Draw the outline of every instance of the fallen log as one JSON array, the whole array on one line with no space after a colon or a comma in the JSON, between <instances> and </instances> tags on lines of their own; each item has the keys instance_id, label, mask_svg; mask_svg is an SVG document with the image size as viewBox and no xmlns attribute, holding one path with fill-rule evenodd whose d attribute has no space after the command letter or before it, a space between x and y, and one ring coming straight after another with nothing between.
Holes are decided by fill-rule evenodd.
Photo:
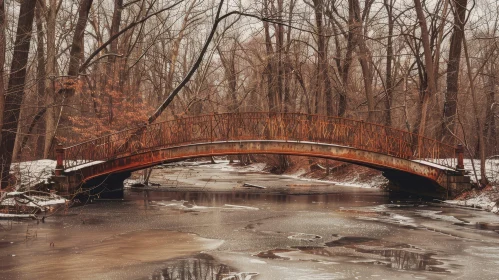
<instances>
[{"instance_id":1,"label":"fallen log","mask_svg":"<svg viewBox=\"0 0 499 280\"><path fill-rule=\"evenodd\" d=\"M14 214L0 213L0 220L4 220L19 219L31 219L35 220L36 219L36 215L32 214Z\"/></svg>"},{"instance_id":2,"label":"fallen log","mask_svg":"<svg viewBox=\"0 0 499 280\"><path fill-rule=\"evenodd\" d=\"M266 187L262 186L260 186L252 184L245 183L244 182L243 187L251 187L261 189L266 189Z\"/></svg>"}]
</instances>

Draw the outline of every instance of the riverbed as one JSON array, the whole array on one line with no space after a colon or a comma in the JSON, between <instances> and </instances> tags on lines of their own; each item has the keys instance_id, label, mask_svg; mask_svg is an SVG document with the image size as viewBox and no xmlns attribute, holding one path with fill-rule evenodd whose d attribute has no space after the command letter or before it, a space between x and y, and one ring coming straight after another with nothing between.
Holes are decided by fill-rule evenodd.
<instances>
[{"instance_id":1,"label":"riverbed","mask_svg":"<svg viewBox=\"0 0 499 280\"><path fill-rule=\"evenodd\" d=\"M160 185L144 189L135 188L127 189L123 200L96 200L83 206L60 210L49 215L44 221L0 222L0 279L311 279L499 279L499 216L483 211L453 207L430 200L398 195L371 188L347 187L331 183L263 173L257 169L239 169L202 164L166 165L154 171L150 179ZM243 187L244 182L265 188Z\"/></svg>"}]
</instances>

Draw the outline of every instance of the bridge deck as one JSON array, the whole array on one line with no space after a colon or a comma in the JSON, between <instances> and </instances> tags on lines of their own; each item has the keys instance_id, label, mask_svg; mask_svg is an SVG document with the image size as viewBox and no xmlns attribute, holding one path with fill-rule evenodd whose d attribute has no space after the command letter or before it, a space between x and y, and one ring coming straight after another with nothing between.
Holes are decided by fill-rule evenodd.
<instances>
[{"instance_id":1,"label":"bridge deck","mask_svg":"<svg viewBox=\"0 0 499 280\"><path fill-rule=\"evenodd\" d=\"M292 141L331 144L366 151L374 152L408 160L422 160L452 169L457 166L457 156L455 147L440 142L435 140L405 131L372 123L336 117L295 113L283 113L253 112L249 113L235 113L215 114L177 119L125 130L71 146L61 150L65 169L95 161L106 161L148 151L182 145L220 142L225 141L264 140Z\"/></svg>"},{"instance_id":2,"label":"bridge deck","mask_svg":"<svg viewBox=\"0 0 499 280\"><path fill-rule=\"evenodd\" d=\"M71 184L78 184L112 174L123 174L163 163L205 156L240 154L280 154L318 157L354 163L381 170L391 181L406 178L405 184L410 184L413 180L416 188L426 185L434 185L443 187L448 190L462 183L469 183L469 178L461 179L463 170L457 170L458 156L462 165L462 154L458 149L435 140L404 131L376 124L342 118L294 113L266 113L238 113L216 114L177 119L126 130L64 148L58 148L56 174L64 173L70 177Z\"/></svg>"}]
</instances>

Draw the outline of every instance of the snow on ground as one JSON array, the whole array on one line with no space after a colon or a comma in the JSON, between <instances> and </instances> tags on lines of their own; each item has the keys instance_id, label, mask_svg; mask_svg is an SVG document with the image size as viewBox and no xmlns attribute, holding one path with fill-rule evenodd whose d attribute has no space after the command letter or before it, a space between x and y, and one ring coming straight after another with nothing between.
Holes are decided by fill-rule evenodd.
<instances>
[{"instance_id":1,"label":"snow on ground","mask_svg":"<svg viewBox=\"0 0 499 280\"><path fill-rule=\"evenodd\" d=\"M12 207L17 205L27 207L31 207L38 210L43 211L47 211L53 206L66 204L67 200L64 198L55 194L49 193L51 194L46 193L36 192L30 193L30 194L22 192L7 192L4 196L0 201L0 206Z\"/></svg>"},{"instance_id":2,"label":"snow on ground","mask_svg":"<svg viewBox=\"0 0 499 280\"><path fill-rule=\"evenodd\" d=\"M490 158L486 160L486 173L487 177L492 184L499 184L499 158ZM466 172L470 177L473 182L477 182L476 178L480 179L481 175L480 168L481 164L479 159L464 159L464 168ZM428 165L444 169L446 168L449 169L449 168L442 165L446 162L451 162L451 159L441 159L439 160L433 159L432 162L425 160L413 160L421 163Z\"/></svg>"},{"instance_id":3,"label":"snow on ground","mask_svg":"<svg viewBox=\"0 0 499 280\"><path fill-rule=\"evenodd\" d=\"M476 208L480 208L495 213L499 213L499 208L497 202L491 200L490 195L491 194L486 193L483 193L471 198L463 200L448 200L444 201L445 203L453 205L463 206Z\"/></svg>"},{"instance_id":4,"label":"snow on ground","mask_svg":"<svg viewBox=\"0 0 499 280\"><path fill-rule=\"evenodd\" d=\"M37 217L33 214L12 214L0 213L0 219L17 219L21 218L22 219L30 218L34 219Z\"/></svg>"},{"instance_id":5,"label":"snow on ground","mask_svg":"<svg viewBox=\"0 0 499 280\"><path fill-rule=\"evenodd\" d=\"M485 163L486 171L486 175L490 182L495 185L499 184L499 159L488 159L490 160L486 160L486 165ZM473 182L476 182L476 179L474 175L475 174L473 170L473 165L474 163L476 173L476 177L481 178L480 167L480 160L478 159L470 160L472 159L465 159L464 161L464 165L466 172L468 172Z\"/></svg>"},{"instance_id":6,"label":"snow on ground","mask_svg":"<svg viewBox=\"0 0 499 280\"><path fill-rule=\"evenodd\" d=\"M386 179L381 175L372 177L372 181L366 182L361 180L358 174L353 174L342 180L335 181L329 180L316 179L304 177L307 173L306 169L300 168L300 169L290 174L284 174L280 176L311 182L315 182L326 183L350 187L365 188L370 188L377 187L386 183ZM265 172L266 164L264 163L253 163L249 165L242 166L235 164L229 164L229 160L216 160L217 164L209 164L203 165L208 167L225 171L248 172Z\"/></svg>"},{"instance_id":7,"label":"snow on ground","mask_svg":"<svg viewBox=\"0 0 499 280\"><path fill-rule=\"evenodd\" d=\"M349 187L366 188L374 188L386 184L387 180L382 175L374 176L368 181L362 180L357 172L350 175L339 180L334 180L316 179L304 177L308 172L303 167L293 173L284 175L286 177L288 177L306 181L315 182L329 183L331 184Z\"/></svg>"},{"instance_id":8,"label":"snow on ground","mask_svg":"<svg viewBox=\"0 0 499 280\"><path fill-rule=\"evenodd\" d=\"M56 166L56 160L43 159L41 160L29 161L17 163L12 163L11 168L11 173L16 177L15 188L17 190L29 190L35 186L41 183L48 184L50 179L54 174ZM101 163L104 161L93 161L77 166L64 170L68 172L74 171L79 169Z\"/></svg>"},{"instance_id":9,"label":"snow on ground","mask_svg":"<svg viewBox=\"0 0 499 280\"><path fill-rule=\"evenodd\" d=\"M244 166L236 164L231 164L230 165L229 160L215 160L217 164L207 164L203 166L219 169L223 171L247 172L263 172L267 164L263 163L254 163L247 165Z\"/></svg>"},{"instance_id":10,"label":"snow on ground","mask_svg":"<svg viewBox=\"0 0 499 280\"><path fill-rule=\"evenodd\" d=\"M232 209L236 209L249 210L259 210L259 208L255 207L245 206L229 204L224 204L224 207Z\"/></svg>"},{"instance_id":11,"label":"snow on ground","mask_svg":"<svg viewBox=\"0 0 499 280\"><path fill-rule=\"evenodd\" d=\"M435 220L440 220L447 221L453 223L457 223L461 224L462 223L467 223L463 221L456 218L457 217L441 214L443 213L442 211L424 210L416 210L415 212L419 215L423 217L429 218Z\"/></svg>"},{"instance_id":12,"label":"snow on ground","mask_svg":"<svg viewBox=\"0 0 499 280\"><path fill-rule=\"evenodd\" d=\"M145 182L141 179L132 179L128 178L130 179L125 179L123 183L124 184L124 188L130 188L132 185L137 184L142 184Z\"/></svg>"},{"instance_id":13,"label":"snow on ground","mask_svg":"<svg viewBox=\"0 0 499 280\"><path fill-rule=\"evenodd\" d=\"M364 184L354 181L356 180L339 181L325 180L309 178L292 175L282 175L286 177L287 177L301 180L311 182L316 182L329 183L335 185L339 185L348 187L365 188L369 188L373 187L369 184Z\"/></svg>"},{"instance_id":14,"label":"snow on ground","mask_svg":"<svg viewBox=\"0 0 499 280\"><path fill-rule=\"evenodd\" d=\"M44 159L45 160L27 161L28 162L13 163L11 166L11 173L15 175L17 179L16 185L16 189L29 189L40 183L48 183L51 176L52 176L56 166L56 161L52 160Z\"/></svg>"}]
</instances>

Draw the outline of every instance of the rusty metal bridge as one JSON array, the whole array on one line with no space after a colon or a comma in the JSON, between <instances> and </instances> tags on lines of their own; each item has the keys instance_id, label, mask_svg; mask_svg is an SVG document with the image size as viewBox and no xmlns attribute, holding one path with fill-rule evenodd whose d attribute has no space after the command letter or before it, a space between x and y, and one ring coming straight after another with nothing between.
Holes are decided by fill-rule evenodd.
<instances>
[{"instance_id":1,"label":"rusty metal bridge","mask_svg":"<svg viewBox=\"0 0 499 280\"><path fill-rule=\"evenodd\" d=\"M249 112L214 114L182 118L129 129L64 148L60 146L57 150L57 175L78 176L77 181L84 182L97 177L109 174L142 169L163 163L205 156L240 154L280 154L321 157L353 163L398 174L410 174L427 179L449 189L449 183L456 183L451 178L462 176L462 149L442 143L436 140L401 130L377 124L337 117L296 113Z\"/></svg>"}]
</instances>

